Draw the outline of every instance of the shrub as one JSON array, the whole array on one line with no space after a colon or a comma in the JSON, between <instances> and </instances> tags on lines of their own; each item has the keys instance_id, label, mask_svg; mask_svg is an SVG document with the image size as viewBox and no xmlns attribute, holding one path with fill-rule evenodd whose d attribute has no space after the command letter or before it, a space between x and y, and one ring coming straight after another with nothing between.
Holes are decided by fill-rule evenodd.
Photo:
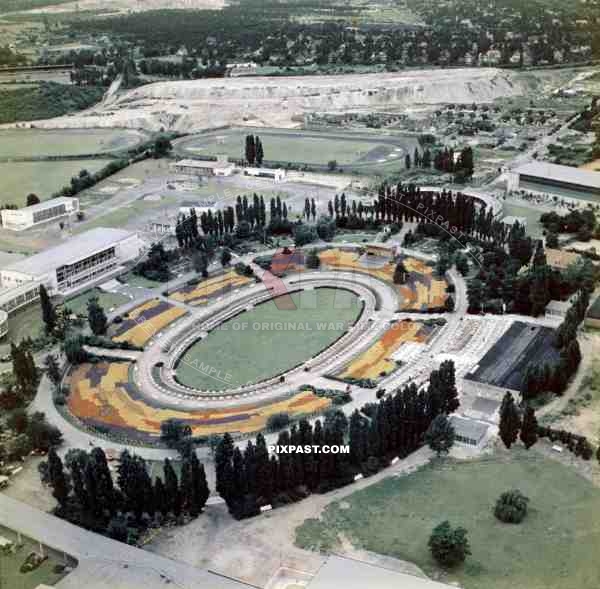
<instances>
[{"instance_id":1,"label":"shrub","mask_svg":"<svg viewBox=\"0 0 600 589\"><path fill-rule=\"evenodd\" d=\"M497 500L494 510L494 514L496 518L505 523L519 523L526 517L529 499L518 490L514 489L503 493Z\"/></svg>"},{"instance_id":2,"label":"shrub","mask_svg":"<svg viewBox=\"0 0 600 589\"><path fill-rule=\"evenodd\" d=\"M448 521L444 521L433 530L428 543L430 549L433 557L441 565L447 567L452 567L464 562L466 556L471 554L467 536L467 532L464 528L460 527L453 529Z\"/></svg>"},{"instance_id":3,"label":"shrub","mask_svg":"<svg viewBox=\"0 0 600 589\"><path fill-rule=\"evenodd\" d=\"M279 412L281 413L276 413L270 416L267 420L266 426L268 431L277 431L282 429L288 426L290 422L289 414L284 412Z\"/></svg>"}]
</instances>

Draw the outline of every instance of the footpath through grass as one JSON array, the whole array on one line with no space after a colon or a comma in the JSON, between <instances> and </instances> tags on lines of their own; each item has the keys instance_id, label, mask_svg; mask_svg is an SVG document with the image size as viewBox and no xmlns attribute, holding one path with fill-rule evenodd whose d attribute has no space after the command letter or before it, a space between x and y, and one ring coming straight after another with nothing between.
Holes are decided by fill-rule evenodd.
<instances>
[{"instance_id":1,"label":"footpath through grass","mask_svg":"<svg viewBox=\"0 0 600 589\"><path fill-rule=\"evenodd\" d=\"M463 566L450 573L445 580L449 582L455 581L467 589L597 589L600 585L600 491L572 470L535 452L516 449L511 452L468 462L447 462L442 465L430 465L409 476L390 478L329 505L320 520L308 519L296 531L296 543L301 547L328 550L335 545L337 535L344 534L356 545L368 550L414 562L430 574L438 570L426 546L432 529L444 519L467 528L472 553ZM502 492L517 487L530 499L529 513L521 525L504 524L496 520L492 512L495 501Z\"/></svg>"}]
</instances>

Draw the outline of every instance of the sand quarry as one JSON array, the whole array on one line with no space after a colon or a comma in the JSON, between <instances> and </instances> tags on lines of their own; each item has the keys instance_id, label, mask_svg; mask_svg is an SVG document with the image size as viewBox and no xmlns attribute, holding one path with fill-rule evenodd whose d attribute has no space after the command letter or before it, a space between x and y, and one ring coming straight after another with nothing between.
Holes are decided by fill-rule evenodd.
<instances>
[{"instance_id":1,"label":"sand quarry","mask_svg":"<svg viewBox=\"0 0 600 589\"><path fill-rule=\"evenodd\" d=\"M299 126L306 112L338 112L386 110L395 111L421 104L490 102L501 97L519 96L541 90L541 82L534 76L525 76L494 68L465 69L416 70L395 73L356 75L283 77L222 78L152 83L130 91L116 94L98 106L78 114L45 121L36 121L36 127L59 128L123 127L144 129L150 131L169 130L190 132L227 125L246 125L288 128Z\"/></svg>"},{"instance_id":2,"label":"sand quarry","mask_svg":"<svg viewBox=\"0 0 600 589\"><path fill-rule=\"evenodd\" d=\"M225 4L225 0L75 0L72 2L68 2L61 4L46 6L21 12L28 13L44 13L53 14L77 11L99 10L110 11L115 13L124 12L122 13L163 9L221 9Z\"/></svg>"}]
</instances>

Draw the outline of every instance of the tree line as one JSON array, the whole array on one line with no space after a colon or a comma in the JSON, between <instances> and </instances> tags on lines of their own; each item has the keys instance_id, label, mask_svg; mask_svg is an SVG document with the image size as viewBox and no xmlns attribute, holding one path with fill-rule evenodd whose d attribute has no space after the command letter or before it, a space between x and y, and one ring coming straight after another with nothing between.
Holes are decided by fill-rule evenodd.
<instances>
[{"instance_id":1,"label":"tree line","mask_svg":"<svg viewBox=\"0 0 600 589\"><path fill-rule=\"evenodd\" d=\"M533 407L525 401L524 407L519 407L511 393L507 391L503 398L500 409L499 436L508 450L519 438L527 450L541 438L548 438L551 442L560 441L569 451L585 460L589 460L593 455L593 448L586 437L563 430L559 430L539 425ZM600 449L597 455L600 462Z\"/></svg>"},{"instance_id":2,"label":"tree line","mask_svg":"<svg viewBox=\"0 0 600 589\"><path fill-rule=\"evenodd\" d=\"M589 302L590 292L584 289L577 294L573 303L567 312L562 322L556 330L555 341L554 345L560 350L560 358L558 362L552 365L545 363L541 365L529 365L522 382L521 391L522 398L526 401L530 401L542 393L550 391L556 394L561 394L565 389L569 380L576 371L581 360L581 353L577 337L577 329L584 319Z\"/></svg>"},{"instance_id":3,"label":"tree line","mask_svg":"<svg viewBox=\"0 0 600 589\"><path fill-rule=\"evenodd\" d=\"M120 455L115 485L105 452L96 446L89 453L83 450L71 450L66 454L64 463L54 448L50 449L47 462L40 464L40 478L52 488L52 493L58 504L55 510L56 515L73 523L124 542L134 543L141 533L151 525L170 520L181 522L184 516L195 518L201 513L209 495L204 468L193 451L183 457L179 478L170 460L165 458L162 475L152 479L149 473L149 466L143 458L124 450Z\"/></svg>"},{"instance_id":4,"label":"tree line","mask_svg":"<svg viewBox=\"0 0 600 589\"><path fill-rule=\"evenodd\" d=\"M446 173L453 173L455 176L455 181L464 182L473 175L474 169L473 149L468 146L460 150L456 157L453 148L444 147L435 151L434 156L427 146L421 154L416 146L415 148L412 160L409 152L405 156L405 168L410 169L412 167L424 169L429 169L433 166L436 170Z\"/></svg>"},{"instance_id":5,"label":"tree line","mask_svg":"<svg viewBox=\"0 0 600 589\"><path fill-rule=\"evenodd\" d=\"M259 434L254 443L250 440L243 451L235 445L230 435L226 434L218 444L215 455L216 489L226 503L231 514L238 519L259 514L262 506L276 506L300 500L313 492L323 492L348 484L354 480L357 474L371 474L388 465L395 456L404 457L420 447L431 424L437 416L455 411L459 405L453 361L444 361L438 370L432 372L428 387L421 391L413 382L376 403L365 405L360 411L356 410L349 421L341 410L329 410L323 420L317 419L314 426L305 419L278 434L277 446L311 447L311 451L296 453L281 452L270 455L263 435ZM347 443L350 453L322 453L318 450L324 446L342 446Z\"/></svg>"}]
</instances>

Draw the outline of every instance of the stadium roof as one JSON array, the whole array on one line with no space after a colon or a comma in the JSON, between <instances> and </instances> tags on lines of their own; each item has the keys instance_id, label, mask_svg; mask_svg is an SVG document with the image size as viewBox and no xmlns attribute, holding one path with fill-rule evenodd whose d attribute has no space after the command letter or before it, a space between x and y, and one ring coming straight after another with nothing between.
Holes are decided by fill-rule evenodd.
<instances>
[{"instance_id":1,"label":"stadium roof","mask_svg":"<svg viewBox=\"0 0 600 589\"><path fill-rule=\"evenodd\" d=\"M560 358L560 352L555 346L555 331L549 327L534 325L520 321L514 321L509 328L484 356L473 371L464 375L466 380L517 391L520 391L523 379L529 366L557 365Z\"/></svg>"},{"instance_id":2,"label":"stadium roof","mask_svg":"<svg viewBox=\"0 0 600 589\"><path fill-rule=\"evenodd\" d=\"M18 272L34 276L41 276L63 265L73 263L119 242L135 235L135 233L119 229L99 227L87 231L73 237L61 244L9 265L3 270Z\"/></svg>"},{"instance_id":3,"label":"stadium roof","mask_svg":"<svg viewBox=\"0 0 600 589\"><path fill-rule=\"evenodd\" d=\"M438 583L429 579L395 571L390 569L349 558L331 555L309 583L306 589L334 589L340 587L346 589L449 589L449 585Z\"/></svg>"},{"instance_id":4,"label":"stadium roof","mask_svg":"<svg viewBox=\"0 0 600 589\"><path fill-rule=\"evenodd\" d=\"M568 166L544 162L533 162L516 168L512 171L522 175L533 176L557 182L562 182L591 188L600 189L600 172L584 170Z\"/></svg>"}]
</instances>

